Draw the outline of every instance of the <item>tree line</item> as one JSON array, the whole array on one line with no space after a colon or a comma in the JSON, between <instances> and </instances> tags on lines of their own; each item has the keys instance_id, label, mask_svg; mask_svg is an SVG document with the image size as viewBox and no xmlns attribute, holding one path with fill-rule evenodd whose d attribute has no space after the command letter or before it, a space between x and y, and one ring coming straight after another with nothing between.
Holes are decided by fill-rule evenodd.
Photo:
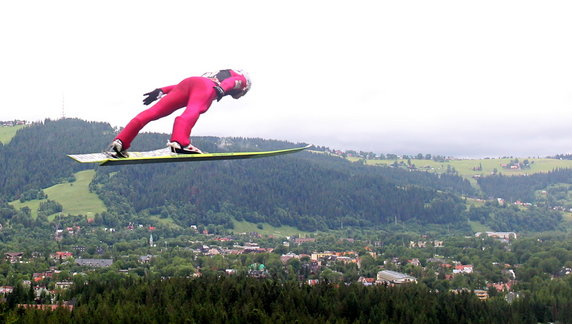
<instances>
[{"instance_id":1,"label":"tree line","mask_svg":"<svg viewBox=\"0 0 572 324\"><path fill-rule=\"evenodd\" d=\"M28 297L25 289L21 289L8 296L8 302L0 305L0 317L3 321L75 323L154 323L158 322L219 323L322 323L326 322L347 323L531 323L551 321L571 323L572 313L571 302L572 280L560 281L560 288L553 283L537 294L517 299L510 304L501 298L481 301L471 292L452 293L432 291L420 284L406 285L394 287L379 286L365 287L359 284L345 285L334 285L326 282L313 287L290 281L285 282L252 279L240 276L204 276L196 279L178 278L147 280L114 275L92 279L86 282L75 280L73 287L64 296L75 301L72 312L64 308L53 311L16 308L18 304L26 303ZM550 299L549 294L557 301L553 309L543 302Z\"/></svg>"},{"instance_id":2,"label":"tree line","mask_svg":"<svg viewBox=\"0 0 572 324\"><path fill-rule=\"evenodd\" d=\"M572 184L572 169L556 169L547 173L539 173L526 176L516 176L494 175L479 178L477 181L481 189L486 196L503 198L509 201L514 201L518 200L526 202L537 202L536 191L545 189L552 185L564 183L567 184Z\"/></svg>"},{"instance_id":3,"label":"tree line","mask_svg":"<svg viewBox=\"0 0 572 324\"><path fill-rule=\"evenodd\" d=\"M348 226L373 226L397 222L443 223L458 223L466 220L463 216L464 203L455 195L416 185L396 185L381 174L364 170L359 166L348 164L344 170L330 169L314 162L307 163L309 153L302 152L297 155L244 161L227 161L219 163L201 163L180 165L150 166L136 166L128 168L99 170L93 188L109 206L115 205L114 211L159 213L172 218L186 226L208 219L215 224L228 224L234 219L276 225L291 225L304 230L339 228L342 223Z\"/></svg>"},{"instance_id":4,"label":"tree line","mask_svg":"<svg viewBox=\"0 0 572 324\"><path fill-rule=\"evenodd\" d=\"M520 208L514 205L505 204L501 205L496 201L491 201L482 206L470 206L467 212L468 218L473 221L477 221L491 228L496 231L514 231L518 232L529 231L534 231L538 232L555 230L558 229L563 219L562 214L558 211L545 208L532 206L525 208Z\"/></svg>"}]
</instances>

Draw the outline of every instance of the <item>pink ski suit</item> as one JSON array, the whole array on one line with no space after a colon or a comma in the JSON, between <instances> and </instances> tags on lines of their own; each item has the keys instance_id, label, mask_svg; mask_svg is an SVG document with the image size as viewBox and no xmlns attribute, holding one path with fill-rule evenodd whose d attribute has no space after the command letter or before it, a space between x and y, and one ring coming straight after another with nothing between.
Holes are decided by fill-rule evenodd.
<instances>
[{"instance_id":1,"label":"pink ski suit","mask_svg":"<svg viewBox=\"0 0 572 324\"><path fill-rule=\"evenodd\" d=\"M183 147L190 145L190 134L193 127L197 121L200 115L207 111L214 100L217 99L217 92L214 86L218 86L224 90L224 95L229 94L237 99L247 92L250 85L250 83L246 76L233 70L222 70L217 73L210 73L200 77L190 77L182 81L178 84L161 88L160 89L165 95L154 105L150 108L140 113L128 123L124 129L118 134L116 138L122 141L124 150L129 148L133 140L144 126L150 122L169 115L181 108L187 106L182 114L175 118L170 142L177 142Z\"/></svg>"}]
</instances>

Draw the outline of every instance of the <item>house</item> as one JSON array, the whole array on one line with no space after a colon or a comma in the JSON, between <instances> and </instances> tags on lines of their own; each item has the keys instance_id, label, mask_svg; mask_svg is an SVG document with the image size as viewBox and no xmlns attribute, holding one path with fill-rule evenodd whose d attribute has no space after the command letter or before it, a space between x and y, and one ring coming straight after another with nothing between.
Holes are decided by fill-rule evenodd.
<instances>
[{"instance_id":1,"label":"house","mask_svg":"<svg viewBox=\"0 0 572 324\"><path fill-rule=\"evenodd\" d=\"M256 264L251 264L248 272L248 276L252 278L266 278L269 274L264 264L258 264L254 263Z\"/></svg>"},{"instance_id":2,"label":"house","mask_svg":"<svg viewBox=\"0 0 572 324\"><path fill-rule=\"evenodd\" d=\"M33 259L37 259L43 257L43 253L42 252L34 251L32 253L31 251L31 256Z\"/></svg>"},{"instance_id":3,"label":"house","mask_svg":"<svg viewBox=\"0 0 572 324\"><path fill-rule=\"evenodd\" d=\"M154 256L152 255L147 255L143 256L140 256L139 258L139 262L143 264L147 264L150 263L150 262Z\"/></svg>"},{"instance_id":4,"label":"house","mask_svg":"<svg viewBox=\"0 0 572 324\"><path fill-rule=\"evenodd\" d=\"M72 235L76 234L80 232L81 228L80 226L74 226L72 227L67 227L66 230L68 234Z\"/></svg>"},{"instance_id":5,"label":"house","mask_svg":"<svg viewBox=\"0 0 572 324\"><path fill-rule=\"evenodd\" d=\"M509 278L513 280L516 279L516 275L513 269L505 269L507 270L502 270L502 274L509 277Z\"/></svg>"},{"instance_id":6,"label":"house","mask_svg":"<svg viewBox=\"0 0 572 324\"><path fill-rule=\"evenodd\" d=\"M511 281L510 281L506 283L501 282L499 283L488 283L487 285L488 289L490 287L494 287L497 291L501 292L506 291L511 291L512 286L513 282Z\"/></svg>"},{"instance_id":7,"label":"house","mask_svg":"<svg viewBox=\"0 0 572 324\"><path fill-rule=\"evenodd\" d=\"M281 255L280 259L283 264L286 264L290 259L297 258L299 259L299 256L291 252L286 254Z\"/></svg>"},{"instance_id":8,"label":"house","mask_svg":"<svg viewBox=\"0 0 572 324\"><path fill-rule=\"evenodd\" d=\"M469 274L473 272L473 265L456 265L453 270L453 274Z\"/></svg>"},{"instance_id":9,"label":"house","mask_svg":"<svg viewBox=\"0 0 572 324\"><path fill-rule=\"evenodd\" d=\"M12 121L0 121L0 126L7 127L12 127L18 125L26 125L27 122L24 120L14 120Z\"/></svg>"},{"instance_id":10,"label":"house","mask_svg":"<svg viewBox=\"0 0 572 324\"><path fill-rule=\"evenodd\" d=\"M63 229L56 229L55 235L54 236L56 241L60 241L63 240Z\"/></svg>"},{"instance_id":11,"label":"house","mask_svg":"<svg viewBox=\"0 0 572 324\"><path fill-rule=\"evenodd\" d=\"M43 295L48 296L50 295L50 291L44 286L37 286L35 287L34 288L34 292L36 299L40 299L42 296Z\"/></svg>"},{"instance_id":12,"label":"house","mask_svg":"<svg viewBox=\"0 0 572 324\"><path fill-rule=\"evenodd\" d=\"M487 300L489 296L488 295L488 291L486 290L479 290L475 289L474 292L475 295L481 300Z\"/></svg>"},{"instance_id":13,"label":"house","mask_svg":"<svg viewBox=\"0 0 572 324\"><path fill-rule=\"evenodd\" d=\"M487 300L489 296L487 290L480 289L476 289L472 291L480 300ZM451 292L455 294L459 294L470 293L470 290L466 288L462 288L460 289L454 289L450 290Z\"/></svg>"},{"instance_id":14,"label":"house","mask_svg":"<svg viewBox=\"0 0 572 324\"><path fill-rule=\"evenodd\" d=\"M308 285L313 286L318 285L319 283L319 279L308 279L307 282Z\"/></svg>"},{"instance_id":15,"label":"house","mask_svg":"<svg viewBox=\"0 0 572 324\"><path fill-rule=\"evenodd\" d=\"M53 276L53 271L45 271L47 272L37 273L33 273L32 278L32 279L34 282L38 282L47 278L52 278Z\"/></svg>"},{"instance_id":16,"label":"house","mask_svg":"<svg viewBox=\"0 0 572 324\"><path fill-rule=\"evenodd\" d=\"M24 253L22 252L9 252L5 253L5 259L11 263L16 263L20 262Z\"/></svg>"},{"instance_id":17,"label":"house","mask_svg":"<svg viewBox=\"0 0 572 324\"><path fill-rule=\"evenodd\" d=\"M312 253L311 256L311 260L317 261L320 259L321 259L335 255L334 254L334 253L326 251L327 252L316 253Z\"/></svg>"},{"instance_id":18,"label":"house","mask_svg":"<svg viewBox=\"0 0 572 324\"><path fill-rule=\"evenodd\" d=\"M59 251L50 255L51 258L55 260L62 260L66 259L71 258L73 257L73 253L65 251Z\"/></svg>"},{"instance_id":19,"label":"house","mask_svg":"<svg viewBox=\"0 0 572 324\"><path fill-rule=\"evenodd\" d=\"M409 246L411 248L417 247L421 248L425 248L427 246L427 242L425 241L420 241L414 242L416 241L410 241Z\"/></svg>"},{"instance_id":20,"label":"house","mask_svg":"<svg viewBox=\"0 0 572 324\"><path fill-rule=\"evenodd\" d=\"M408 263L418 267L421 266L421 263L419 259L418 258L414 258L410 260L408 260Z\"/></svg>"},{"instance_id":21,"label":"house","mask_svg":"<svg viewBox=\"0 0 572 324\"><path fill-rule=\"evenodd\" d=\"M394 271L388 270L384 270L377 273L377 277L376 284L394 285L408 283L417 283L417 278L401 273Z\"/></svg>"},{"instance_id":22,"label":"house","mask_svg":"<svg viewBox=\"0 0 572 324\"><path fill-rule=\"evenodd\" d=\"M373 259L374 257L374 259L378 257L377 252L369 251L371 252L367 252Z\"/></svg>"},{"instance_id":23,"label":"house","mask_svg":"<svg viewBox=\"0 0 572 324\"><path fill-rule=\"evenodd\" d=\"M113 260L111 259L81 259L81 258L75 260L76 264L81 266L85 266L95 268L109 267L113 264Z\"/></svg>"},{"instance_id":24,"label":"house","mask_svg":"<svg viewBox=\"0 0 572 324\"><path fill-rule=\"evenodd\" d=\"M517 234L514 232L477 232L476 234L475 232L475 237L479 237L483 235L500 240L508 242L509 241L514 239L515 241L517 238Z\"/></svg>"},{"instance_id":25,"label":"house","mask_svg":"<svg viewBox=\"0 0 572 324\"><path fill-rule=\"evenodd\" d=\"M222 253L218 250L220 249L214 248L212 248L208 250L205 254L205 255L212 256L221 254Z\"/></svg>"},{"instance_id":26,"label":"house","mask_svg":"<svg viewBox=\"0 0 572 324\"><path fill-rule=\"evenodd\" d=\"M56 282L55 287L57 289L61 289L61 290L65 289L69 289L73 284L73 282L69 281L58 281L60 282Z\"/></svg>"},{"instance_id":27,"label":"house","mask_svg":"<svg viewBox=\"0 0 572 324\"><path fill-rule=\"evenodd\" d=\"M385 260L384 263L386 265L390 264L390 263L397 266L401 265L401 261L398 257L394 257L390 260L392 261Z\"/></svg>"},{"instance_id":28,"label":"house","mask_svg":"<svg viewBox=\"0 0 572 324\"><path fill-rule=\"evenodd\" d=\"M352 257L344 256L338 256L335 260L343 263L346 264L353 263L357 263L357 259Z\"/></svg>"},{"instance_id":29,"label":"house","mask_svg":"<svg viewBox=\"0 0 572 324\"><path fill-rule=\"evenodd\" d=\"M568 267L562 267L558 273L557 273L556 277L563 277L572 274L572 268Z\"/></svg>"},{"instance_id":30,"label":"house","mask_svg":"<svg viewBox=\"0 0 572 324\"><path fill-rule=\"evenodd\" d=\"M376 278L367 278L362 276L358 278L358 283L362 283L365 286L370 286L376 283Z\"/></svg>"}]
</instances>

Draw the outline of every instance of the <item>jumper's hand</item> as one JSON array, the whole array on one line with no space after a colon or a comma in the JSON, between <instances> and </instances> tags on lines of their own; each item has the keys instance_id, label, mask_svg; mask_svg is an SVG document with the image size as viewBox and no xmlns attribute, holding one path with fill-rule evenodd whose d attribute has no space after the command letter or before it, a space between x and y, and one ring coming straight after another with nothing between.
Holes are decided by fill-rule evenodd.
<instances>
[{"instance_id":1,"label":"jumper's hand","mask_svg":"<svg viewBox=\"0 0 572 324\"><path fill-rule=\"evenodd\" d=\"M234 91L229 94L235 99L238 99L242 97L245 93L243 90L237 90L239 91Z\"/></svg>"},{"instance_id":2,"label":"jumper's hand","mask_svg":"<svg viewBox=\"0 0 572 324\"><path fill-rule=\"evenodd\" d=\"M217 98L217 102L220 101L225 94L224 89L221 87L217 85L216 85L213 87L216 93Z\"/></svg>"},{"instance_id":3,"label":"jumper's hand","mask_svg":"<svg viewBox=\"0 0 572 324\"><path fill-rule=\"evenodd\" d=\"M163 95L163 93L161 89L156 89L152 91L144 94L144 96L148 96L147 97L143 99L143 101L144 105L148 105L155 101Z\"/></svg>"}]
</instances>

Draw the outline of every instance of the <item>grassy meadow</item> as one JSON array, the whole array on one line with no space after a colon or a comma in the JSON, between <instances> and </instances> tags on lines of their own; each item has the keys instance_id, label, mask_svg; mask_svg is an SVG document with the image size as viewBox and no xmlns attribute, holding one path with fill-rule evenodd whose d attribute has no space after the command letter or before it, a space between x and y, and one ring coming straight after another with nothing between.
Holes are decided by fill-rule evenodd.
<instances>
[{"instance_id":1,"label":"grassy meadow","mask_svg":"<svg viewBox=\"0 0 572 324\"><path fill-rule=\"evenodd\" d=\"M283 237L295 235L306 235L311 233L309 232L305 232L298 229L294 227L288 226L275 227L271 225L266 223L260 224L262 228L261 228L256 224L245 221L241 221L233 220L234 226L233 233L240 233L257 232L263 235L271 235L277 237Z\"/></svg>"},{"instance_id":2,"label":"grassy meadow","mask_svg":"<svg viewBox=\"0 0 572 324\"><path fill-rule=\"evenodd\" d=\"M169 217L167 218L162 218L158 216L152 215L153 216L148 216L148 219L153 221L157 224L164 227L174 229L181 229L181 226L177 225L173 219Z\"/></svg>"},{"instance_id":3,"label":"grassy meadow","mask_svg":"<svg viewBox=\"0 0 572 324\"><path fill-rule=\"evenodd\" d=\"M7 144L8 144L15 135L18 130L26 126L24 125L18 125L16 126L4 126L0 127L0 143Z\"/></svg>"},{"instance_id":4,"label":"grassy meadow","mask_svg":"<svg viewBox=\"0 0 572 324\"><path fill-rule=\"evenodd\" d=\"M439 173L445 173L449 168L453 168L458 172L460 176L470 179L476 176L488 176L495 172L505 175L525 175L537 173L548 172L560 168L572 168L572 160L563 160L544 158L518 158L520 162L527 160L530 162L530 168L524 169L511 169L503 168L503 165L509 164L513 158L488 158L484 159L452 159L446 162L437 162L432 160L418 159L411 159L411 164L415 166L417 170ZM404 159L392 160L379 160L373 159L364 161L368 165L388 166L396 162L407 165L408 161ZM358 158L350 158L351 161L358 161Z\"/></svg>"},{"instance_id":5,"label":"grassy meadow","mask_svg":"<svg viewBox=\"0 0 572 324\"><path fill-rule=\"evenodd\" d=\"M85 215L89 218L93 218L96 213L100 213L106 211L105 206L96 194L89 191L89 185L95 175L95 169L77 172L75 175L76 180L74 182L57 184L44 190L50 200L56 201L63 206L63 210L61 214L68 215ZM27 201L22 203L18 200L10 203L17 209L27 206L31 209L33 218L37 217L37 211L40 203L47 200L35 200ZM48 218L51 219L55 217L55 213Z\"/></svg>"}]
</instances>

